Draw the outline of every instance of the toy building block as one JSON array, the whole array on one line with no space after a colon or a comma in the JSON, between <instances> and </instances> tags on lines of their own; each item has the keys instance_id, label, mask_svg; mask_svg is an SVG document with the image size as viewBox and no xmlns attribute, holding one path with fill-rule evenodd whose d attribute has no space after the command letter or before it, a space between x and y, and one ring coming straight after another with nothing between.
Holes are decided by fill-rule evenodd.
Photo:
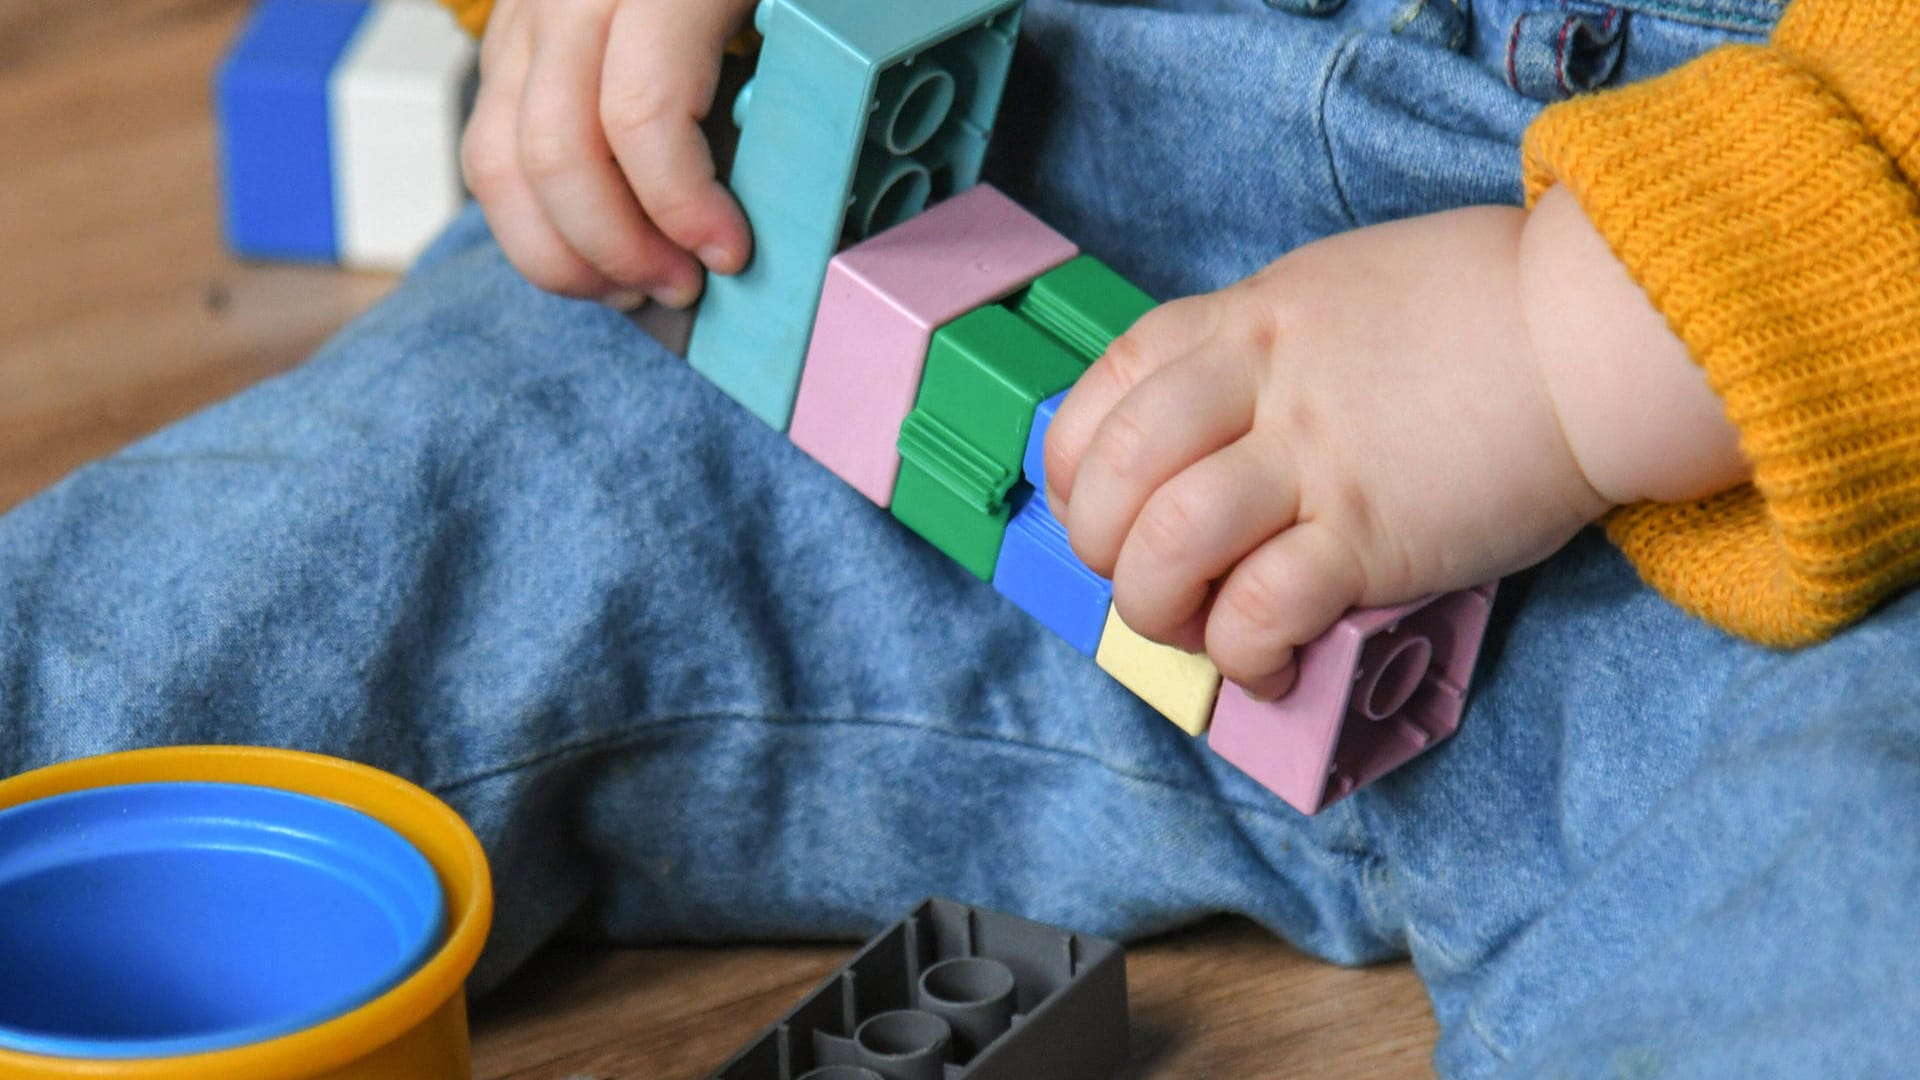
<instances>
[{"instance_id":1,"label":"toy building block","mask_svg":"<svg viewBox=\"0 0 1920 1080\"><path fill-rule=\"evenodd\" d=\"M1221 675L1206 655L1195 655L1149 640L1128 627L1115 610L1110 610L1095 658L1099 666L1186 733L1197 736L1205 732L1220 694Z\"/></svg>"},{"instance_id":2,"label":"toy building block","mask_svg":"<svg viewBox=\"0 0 1920 1080\"><path fill-rule=\"evenodd\" d=\"M1119 944L948 900L931 899L870 942L841 970L712 1076L712 1080L1028 1080L1107 1080L1125 1067L1129 1057L1125 955Z\"/></svg>"},{"instance_id":3,"label":"toy building block","mask_svg":"<svg viewBox=\"0 0 1920 1080\"><path fill-rule=\"evenodd\" d=\"M1403 605L1352 612L1325 636L1297 651L1298 682L1286 697L1262 704L1231 688L1220 694L1209 737L1210 748L1303 812L1312 815L1383 776L1455 732L1491 608L1493 585Z\"/></svg>"},{"instance_id":4,"label":"toy building block","mask_svg":"<svg viewBox=\"0 0 1920 1080\"><path fill-rule=\"evenodd\" d=\"M905 416L913 409L934 331L970 311L1010 296L1078 253L1074 245L991 186L982 184L834 257L829 267L788 433L792 441L883 508L890 505L900 465L896 444Z\"/></svg>"},{"instance_id":5,"label":"toy building block","mask_svg":"<svg viewBox=\"0 0 1920 1080\"><path fill-rule=\"evenodd\" d=\"M891 508L898 519L942 549L983 580L991 581L1010 512L1008 499L1019 476L1038 403L1072 384L1084 371L1084 362L1030 323L1001 306L989 305L967 314L936 333L913 411L902 426L898 444L902 460Z\"/></svg>"},{"instance_id":6,"label":"toy building block","mask_svg":"<svg viewBox=\"0 0 1920 1080\"><path fill-rule=\"evenodd\" d=\"M1064 401L1068 391L1063 391L1039 403L1031 427L1028 447L1023 458L1022 470L1024 479L1038 491L1044 493L1046 489L1044 450L1046 435L1060 406Z\"/></svg>"},{"instance_id":7,"label":"toy building block","mask_svg":"<svg viewBox=\"0 0 1920 1080\"><path fill-rule=\"evenodd\" d=\"M477 62L477 45L441 5L420 0L389 0L375 5L329 79L333 186L340 262L351 267L394 270L405 269L458 212L465 200L459 145Z\"/></svg>"},{"instance_id":8,"label":"toy building block","mask_svg":"<svg viewBox=\"0 0 1920 1080\"><path fill-rule=\"evenodd\" d=\"M221 143L224 224L228 245L239 254L256 257L333 262L338 254L330 127L329 77L372 8L359 0L266 0L256 8L216 73L214 91Z\"/></svg>"},{"instance_id":9,"label":"toy building block","mask_svg":"<svg viewBox=\"0 0 1920 1080\"><path fill-rule=\"evenodd\" d=\"M1017 505L1003 543L992 581L996 589L1090 658L1096 656L1112 602L1112 583L1089 569L1072 551L1063 525L1054 517L1046 500L1043 449L1047 430L1067 391L1062 391L1040 403L1036 409L1023 462L1026 496Z\"/></svg>"},{"instance_id":10,"label":"toy building block","mask_svg":"<svg viewBox=\"0 0 1920 1080\"><path fill-rule=\"evenodd\" d=\"M1042 493L1031 490L1015 511L1005 535L993 577L994 588L1089 657L1096 657L1111 606L1112 584L1085 566L1072 551L1064 528L1052 514Z\"/></svg>"},{"instance_id":11,"label":"toy building block","mask_svg":"<svg viewBox=\"0 0 1920 1080\"><path fill-rule=\"evenodd\" d=\"M734 99L733 116L742 134L730 184L755 232L755 256L742 274L711 279L688 351L691 364L766 422L783 432L788 426L829 262L836 250L909 220L929 205L975 185L1007 76L1021 9L1020 0L933 0L880 4L865 0L761 0L754 21L763 39L754 80Z\"/></svg>"},{"instance_id":12,"label":"toy building block","mask_svg":"<svg viewBox=\"0 0 1920 1080\"><path fill-rule=\"evenodd\" d=\"M1149 295L1092 256L1083 255L1040 277L1019 299L1014 308L1023 317L1046 330L1091 364L1122 334L1156 305Z\"/></svg>"},{"instance_id":13,"label":"toy building block","mask_svg":"<svg viewBox=\"0 0 1920 1080\"><path fill-rule=\"evenodd\" d=\"M345 263L357 267L395 269L404 267L456 213L464 197L458 162L458 142L476 62L476 46L444 9L425 0L263 0L237 38L215 77L226 237L233 251L247 257Z\"/></svg>"}]
</instances>

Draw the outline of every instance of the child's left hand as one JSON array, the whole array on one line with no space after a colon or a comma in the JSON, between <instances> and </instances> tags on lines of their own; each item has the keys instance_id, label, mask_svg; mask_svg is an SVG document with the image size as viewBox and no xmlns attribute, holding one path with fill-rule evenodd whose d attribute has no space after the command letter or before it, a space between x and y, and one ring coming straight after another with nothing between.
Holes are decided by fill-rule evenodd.
<instances>
[{"instance_id":1,"label":"child's left hand","mask_svg":"<svg viewBox=\"0 0 1920 1080\"><path fill-rule=\"evenodd\" d=\"M1047 446L1048 496L1083 561L1114 581L1114 604L1128 625L1148 637L1211 656L1223 674L1259 697L1277 696L1291 686L1293 648L1322 635L1345 611L1476 585L1541 561L1613 505L1689 484L1627 473L1666 451L1633 433L1611 429L1622 408L1655 426L1695 424L1701 437L1740 467L1733 434L1684 351L1597 239L1558 247L1552 258L1575 266L1556 266L1542 281L1560 293L1535 301L1521 254L1529 215L1512 208L1473 208L1351 232L1304 247L1236 286L1159 307L1123 336L1074 388L1053 423ZM1539 357L1529 320L1560 315L1574 287L1588 288L1579 304L1634 307L1600 335L1621 334L1660 368L1625 401L1603 402L1585 371ZM1588 229L1570 199L1546 208ZM1579 334L1587 327L1543 324L1556 335ZM1612 442L1634 444L1625 459Z\"/></svg>"}]
</instances>

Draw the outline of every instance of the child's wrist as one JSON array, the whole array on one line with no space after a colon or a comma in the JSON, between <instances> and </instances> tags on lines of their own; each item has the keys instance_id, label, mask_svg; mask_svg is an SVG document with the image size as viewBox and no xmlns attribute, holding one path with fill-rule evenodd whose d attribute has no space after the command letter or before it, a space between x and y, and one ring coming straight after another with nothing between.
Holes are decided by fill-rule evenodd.
<instances>
[{"instance_id":1,"label":"child's wrist","mask_svg":"<svg viewBox=\"0 0 1920 1080\"><path fill-rule=\"evenodd\" d=\"M1575 461L1595 492L1613 506L1644 501L1678 501L1709 496L1749 479L1750 468L1738 449L1738 433L1686 349L1566 191L1554 187L1537 201L1521 237L1518 277L1519 301L1536 365Z\"/></svg>"}]
</instances>

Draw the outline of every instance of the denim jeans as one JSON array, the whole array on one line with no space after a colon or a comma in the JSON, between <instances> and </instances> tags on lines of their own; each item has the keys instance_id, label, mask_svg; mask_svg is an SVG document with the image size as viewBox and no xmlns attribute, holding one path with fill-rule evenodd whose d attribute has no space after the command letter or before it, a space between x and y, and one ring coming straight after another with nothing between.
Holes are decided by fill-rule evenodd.
<instances>
[{"instance_id":1,"label":"denim jeans","mask_svg":"<svg viewBox=\"0 0 1920 1080\"><path fill-rule=\"evenodd\" d=\"M1445 1076L1894 1075L1920 1051L1920 598L1906 596L1826 644L1789 654L1751 647L1677 612L1593 532L1503 588L1461 732L1447 745L1315 819L1300 816L1143 707L1072 650L815 465L612 312L531 289L469 212L394 296L302 366L86 469L0 520L0 774L118 748L194 742L270 743L342 755L411 776L456 805L486 842L500 890L496 933L475 984L492 986L562 932L628 942L868 934L934 892L1104 934L1137 936L1222 911L1245 913L1315 955L1350 964L1410 954L1433 995ZM1406 214L1519 198L1516 143L1531 115L1555 96L1658 71L1719 42L1765 32L1767 0L1646 1L1631 11L1554 3L1223 0L1150 6L1034 0L993 176L1077 241L1162 296L1223 285L1313 237Z\"/></svg>"}]
</instances>

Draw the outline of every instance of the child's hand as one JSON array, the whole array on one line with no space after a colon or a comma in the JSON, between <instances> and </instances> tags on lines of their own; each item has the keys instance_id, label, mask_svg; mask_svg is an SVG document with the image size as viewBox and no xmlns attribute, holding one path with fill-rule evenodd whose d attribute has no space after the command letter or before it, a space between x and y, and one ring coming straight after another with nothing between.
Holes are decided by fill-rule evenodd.
<instances>
[{"instance_id":1,"label":"child's hand","mask_svg":"<svg viewBox=\"0 0 1920 1080\"><path fill-rule=\"evenodd\" d=\"M498 0L482 45L480 89L462 150L466 177L506 254L531 281L549 290L633 307L649 296L675 308L692 304L702 288L702 265L719 273L737 272L748 260L748 223L730 194L716 181L710 148L699 126L713 103L724 44L749 14L753 0Z\"/></svg>"},{"instance_id":2,"label":"child's hand","mask_svg":"<svg viewBox=\"0 0 1920 1080\"><path fill-rule=\"evenodd\" d=\"M1129 626L1154 639L1210 655L1224 675L1262 697L1290 687L1292 649L1323 634L1345 611L1483 583L1542 560L1614 504L1645 498L1692 497L1735 483L1744 469L1732 430L1701 375L1570 199L1553 191L1535 212L1483 207L1355 231L1298 250L1238 286L1166 305L1143 318L1082 378L1053 421L1047 448L1048 496L1087 565L1114 578L1114 604Z\"/></svg>"}]
</instances>

